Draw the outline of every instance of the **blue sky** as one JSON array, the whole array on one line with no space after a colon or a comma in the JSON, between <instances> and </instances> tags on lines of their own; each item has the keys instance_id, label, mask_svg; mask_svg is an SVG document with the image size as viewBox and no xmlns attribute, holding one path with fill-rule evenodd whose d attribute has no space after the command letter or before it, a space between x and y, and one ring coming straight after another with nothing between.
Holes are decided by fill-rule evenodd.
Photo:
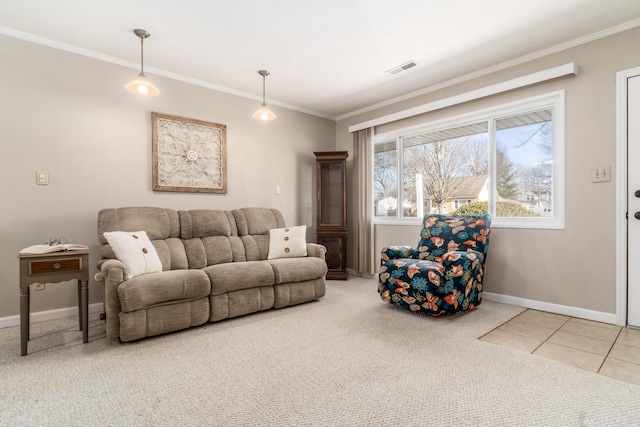
<instances>
[{"instance_id":1,"label":"blue sky","mask_svg":"<svg viewBox=\"0 0 640 427\"><path fill-rule=\"evenodd\" d=\"M496 133L496 142L499 149L503 150L516 166L519 165L528 168L540 163L551 160L550 154L541 149L541 144L545 142L543 137L535 136L522 147L517 146L528 138L527 133L528 129L535 129L540 126L539 124L526 126L501 130Z\"/></svg>"}]
</instances>

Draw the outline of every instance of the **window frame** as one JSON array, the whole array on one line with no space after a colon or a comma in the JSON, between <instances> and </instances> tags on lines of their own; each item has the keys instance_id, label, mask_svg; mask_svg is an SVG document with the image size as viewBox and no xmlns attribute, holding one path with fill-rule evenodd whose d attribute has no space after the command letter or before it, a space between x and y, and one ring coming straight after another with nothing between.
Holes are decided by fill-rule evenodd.
<instances>
[{"instance_id":1,"label":"window frame","mask_svg":"<svg viewBox=\"0 0 640 427\"><path fill-rule=\"evenodd\" d=\"M374 135L374 146L379 143L387 143L395 141L397 155L396 159L398 195L397 205L401 207L404 201L403 174L403 152L402 139L425 133L437 132L455 127L486 121L488 125L489 199L489 213L492 217L492 225L498 228L565 229L564 160L564 89L544 94L438 120ZM548 108L552 110L553 125L552 168L552 195L553 217L497 217L495 213L496 191L496 155L495 122L500 119ZM404 225L420 224L422 218L404 218L397 208L395 217L385 217L375 216L375 204L371 208L374 214L373 219L374 224ZM375 154L371 161L375 162ZM376 169L374 163L371 169ZM377 203L373 197L373 204Z\"/></svg>"}]
</instances>

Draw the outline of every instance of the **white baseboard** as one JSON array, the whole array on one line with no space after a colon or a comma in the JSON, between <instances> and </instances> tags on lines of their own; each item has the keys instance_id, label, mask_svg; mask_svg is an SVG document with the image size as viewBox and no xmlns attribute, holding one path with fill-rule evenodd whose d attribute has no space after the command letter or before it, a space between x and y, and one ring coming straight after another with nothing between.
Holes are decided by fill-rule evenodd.
<instances>
[{"instance_id":1,"label":"white baseboard","mask_svg":"<svg viewBox=\"0 0 640 427\"><path fill-rule=\"evenodd\" d=\"M38 322L58 319L73 316L78 316L78 306L64 308L30 313L30 322ZM0 329L9 327L20 326L20 315L15 315L6 317L0 318ZM95 303L89 305L89 313L104 312L103 303Z\"/></svg>"},{"instance_id":2,"label":"white baseboard","mask_svg":"<svg viewBox=\"0 0 640 427\"><path fill-rule=\"evenodd\" d=\"M608 313L595 311L577 307L568 306L517 297L500 294L484 292L482 297L486 300L514 305L532 309L594 321L622 326L627 326L618 322L618 316L614 313ZM369 274L357 272L351 269L346 270L352 276L363 277L369 279L378 279L378 274Z\"/></svg>"},{"instance_id":3,"label":"white baseboard","mask_svg":"<svg viewBox=\"0 0 640 427\"><path fill-rule=\"evenodd\" d=\"M589 320L611 324L617 324L617 317L615 313L607 313L590 310L577 307L567 306L551 303L492 293L485 292L482 297L487 300L497 302L520 306L537 310L579 318Z\"/></svg>"}]
</instances>

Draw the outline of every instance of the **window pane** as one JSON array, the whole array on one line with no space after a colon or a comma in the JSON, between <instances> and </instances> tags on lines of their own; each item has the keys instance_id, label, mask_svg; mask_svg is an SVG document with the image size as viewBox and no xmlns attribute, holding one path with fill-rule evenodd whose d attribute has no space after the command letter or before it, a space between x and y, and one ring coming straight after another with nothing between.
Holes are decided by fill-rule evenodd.
<instances>
[{"instance_id":1,"label":"window pane","mask_svg":"<svg viewBox=\"0 0 640 427\"><path fill-rule=\"evenodd\" d=\"M487 183L488 179L488 167L487 122L471 124L436 132L431 132L404 138L402 158L403 172L403 217L419 217L428 213L451 213L468 201L488 201Z\"/></svg>"},{"instance_id":2,"label":"window pane","mask_svg":"<svg viewBox=\"0 0 640 427\"><path fill-rule=\"evenodd\" d=\"M396 216L397 210L398 187L397 166L397 155L396 140L381 143L377 143L374 148L374 196L375 210L374 215L379 217Z\"/></svg>"},{"instance_id":3,"label":"window pane","mask_svg":"<svg viewBox=\"0 0 640 427\"><path fill-rule=\"evenodd\" d=\"M552 108L516 115L496 120L496 217L548 217L553 216L552 196L553 173L553 131Z\"/></svg>"}]
</instances>

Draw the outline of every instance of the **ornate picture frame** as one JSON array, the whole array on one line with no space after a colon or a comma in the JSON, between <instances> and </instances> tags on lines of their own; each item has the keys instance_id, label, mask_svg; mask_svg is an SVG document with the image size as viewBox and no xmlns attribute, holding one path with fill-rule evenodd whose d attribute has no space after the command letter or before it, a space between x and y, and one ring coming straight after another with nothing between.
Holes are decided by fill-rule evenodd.
<instances>
[{"instance_id":1,"label":"ornate picture frame","mask_svg":"<svg viewBox=\"0 0 640 427\"><path fill-rule=\"evenodd\" d=\"M152 175L153 191L227 193L227 188L226 125L152 112Z\"/></svg>"}]
</instances>

